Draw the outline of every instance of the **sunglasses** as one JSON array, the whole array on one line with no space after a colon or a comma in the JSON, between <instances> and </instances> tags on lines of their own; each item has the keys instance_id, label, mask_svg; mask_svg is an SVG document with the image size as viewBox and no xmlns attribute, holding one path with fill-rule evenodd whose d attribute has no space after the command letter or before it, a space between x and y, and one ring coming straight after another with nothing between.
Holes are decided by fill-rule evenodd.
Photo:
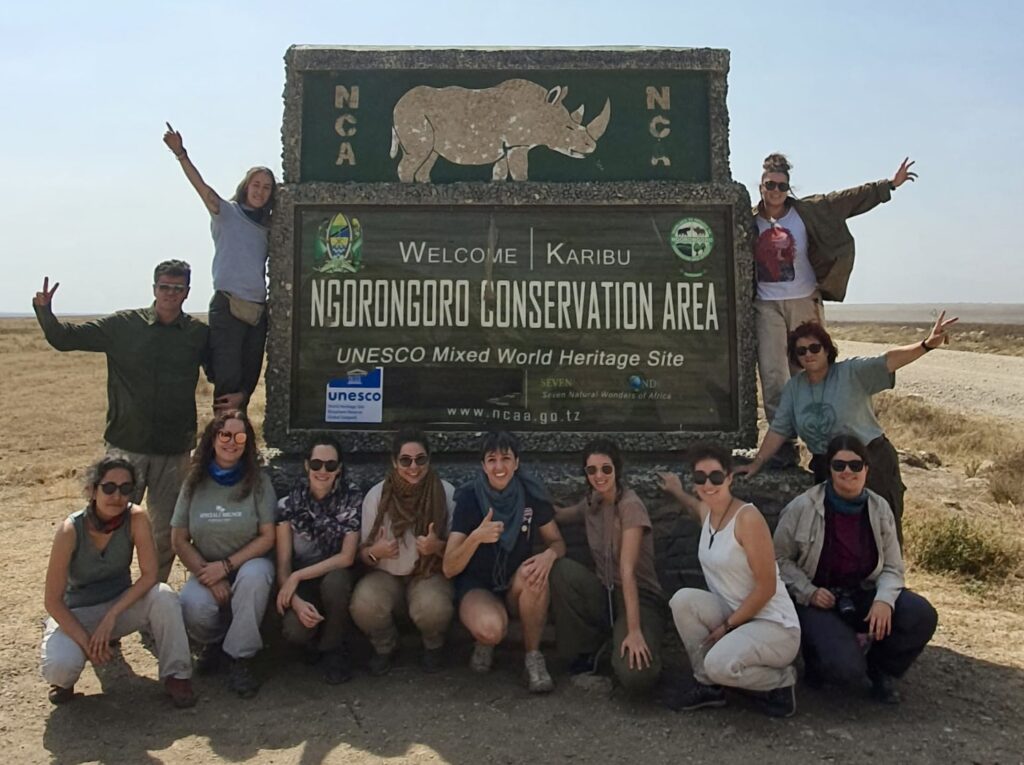
<instances>
[{"instance_id":1,"label":"sunglasses","mask_svg":"<svg viewBox=\"0 0 1024 765\"><path fill-rule=\"evenodd\" d=\"M330 460L310 459L308 462L309 469L312 471L326 470L328 472L335 472L341 464L339 460Z\"/></svg>"},{"instance_id":2,"label":"sunglasses","mask_svg":"<svg viewBox=\"0 0 1024 765\"><path fill-rule=\"evenodd\" d=\"M611 475L614 471L614 466L609 464L604 464L600 466L589 465L584 468L587 475L592 476L596 475L599 471L605 475Z\"/></svg>"},{"instance_id":3,"label":"sunglasses","mask_svg":"<svg viewBox=\"0 0 1024 765\"><path fill-rule=\"evenodd\" d=\"M702 471L694 471L692 476L694 484L703 485L709 481L715 486L719 486L723 485L727 477L724 471L716 470L709 473Z\"/></svg>"},{"instance_id":4,"label":"sunglasses","mask_svg":"<svg viewBox=\"0 0 1024 765\"><path fill-rule=\"evenodd\" d=\"M823 345L817 342L802 346L795 346L795 352L798 357L801 357L809 353L814 354L821 352Z\"/></svg>"},{"instance_id":5,"label":"sunglasses","mask_svg":"<svg viewBox=\"0 0 1024 765\"><path fill-rule=\"evenodd\" d=\"M429 462L429 456L425 454L420 454L414 458L407 455L403 455L398 457L397 461L400 466L406 468L410 467L414 464L421 467L425 465Z\"/></svg>"},{"instance_id":6,"label":"sunglasses","mask_svg":"<svg viewBox=\"0 0 1024 765\"><path fill-rule=\"evenodd\" d=\"M830 462L830 466L833 472L842 473L847 467L854 473L859 473L865 468L865 462L859 459L851 460L834 459Z\"/></svg>"},{"instance_id":7,"label":"sunglasses","mask_svg":"<svg viewBox=\"0 0 1024 765\"><path fill-rule=\"evenodd\" d=\"M98 488L106 495L112 495L116 492L120 492L121 496L128 496L133 493L135 488L133 482L127 482L119 484L110 481L99 484Z\"/></svg>"},{"instance_id":8,"label":"sunglasses","mask_svg":"<svg viewBox=\"0 0 1024 765\"><path fill-rule=\"evenodd\" d=\"M769 180L761 182L766 190L771 191L778 189L783 192L788 192L791 188L790 184L786 182L777 182Z\"/></svg>"},{"instance_id":9,"label":"sunglasses","mask_svg":"<svg viewBox=\"0 0 1024 765\"><path fill-rule=\"evenodd\" d=\"M233 440L237 444L242 445L246 443L247 439L247 433L243 431L234 433L222 430L217 433L216 437L219 442L223 444L229 443Z\"/></svg>"},{"instance_id":10,"label":"sunglasses","mask_svg":"<svg viewBox=\"0 0 1024 765\"><path fill-rule=\"evenodd\" d=\"M189 289L187 285L177 284L158 283L153 286L160 292L180 294Z\"/></svg>"}]
</instances>

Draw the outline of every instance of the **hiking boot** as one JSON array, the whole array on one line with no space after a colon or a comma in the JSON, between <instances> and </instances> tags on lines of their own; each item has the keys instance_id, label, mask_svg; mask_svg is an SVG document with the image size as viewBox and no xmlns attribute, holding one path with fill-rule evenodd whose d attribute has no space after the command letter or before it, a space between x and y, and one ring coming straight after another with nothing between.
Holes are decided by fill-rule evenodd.
<instances>
[{"instance_id":1,"label":"hiking boot","mask_svg":"<svg viewBox=\"0 0 1024 765\"><path fill-rule=\"evenodd\" d=\"M773 689L765 692L758 697L759 706L766 715L771 717L782 718L792 717L796 713L795 684L789 686Z\"/></svg>"},{"instance_id":2,"label":"hiking boot","mask_svg":"<svg viewBox=\"0 0 1024 765\"><path fill-rule=\"evenodd\" d=\"M430 674L436 673L442 670L444 665L444 658L443 647L431 649L424 649L421 666L424 672Z\"/></svg>"},{"instance_id":3,"label":"hiking boot","mask_svg":"<svg viewBox=\"0 0 1024 765\"><path fill-rule=\"evenodd\" d=\"M873 699L884 704L896 705L901 703L901 698L899 693L895 687L895 682L894 678L878 670L869 667L868 675L871 682L871 690L870 694Z\"/></svg>"},{"instance_id":4,"label":"hiking boot","mask_svg":"<svg viewBox=\"0 0 1024 765\"><path fill-rule=\"evenodd\" d=\"M167 677L164 681L165 689L172 702L173 706L180 709L192 707L196 704L197 700L192 687L191 680L187 678L182 679L173 677Z\"/></svg>"},{"instance_id":5,"label":"hiking boot","mask_svg":"<svg viewBox=\"0 0 1024 765\"><path fill-rule=\"evenodd\" d=\"M214 674L218 672L222 669L224 656L220 642L214 643L204 644L200 649L196 659L195 667L198 674L206 676Z\"/></svg>"},{"instance_id":6,"label":"hiking boot","mask_svg":"<svg viewBox=\"0 0 1024 765\"><path fill-rule=\"evenodd\" d=\"M473 672L480 673L486 673L490 671L493 664L494 646L487 645L477 642L474 646L470 661L470 668Z\"/></svg>"},{"instance_id":7,"label":"hiking boot","mask_svg":"<svg viewBox=\"0 0 1024 765\"><path fill-rule=\"evenodd\" d=\"M241 698L251 698L256 695L260 687L260 682L255 675L252 669L252 660L248 658L232 659L229 672L228 683L229 689L233 691Z\"/></svg>"},{"instance_id":8,"label":"hiking boot","mask_svg":"<svg viewBox=\"0 0 1024 765\"><path fill-rule=\"evenodd\" d=\"M352 673L350 663L346 652L344 648L338 648L324 653L325 660L324 669L324 679L327 684L334 685L342 684L352 679Z\"/></svg>"},{"instance_id":9,"label":"hiking boot","mask_svg":"<svg viewBox=\"0 0 1024 765\"><path fill-rule=\"evenodd\" d=\"M389 673L392 667L394 655L394 651L387 653L379 653L375 650L369 662L368 667L369 671L372 676L383 676Z\"/></svg>"},{"instance_id":10,"label":"hiking boot","mask_svg":"<svg viewBox=\"0 0 1024 765\"><path fill-rule=\"evenodd\" d=\"M695 682L692 686L678 693L665 697L664 704L675 711L690 711L707 707L721 707L726 705L726 699L722 687L718 685L707 685Z\"/></svg>"},{"instance_id":11,"label":"hiking boot","mask_svg":"<svg viewBox=\"0 0 1024 765\"><path fill-rule=\"evenodd\" d=\"M75 696L74 686L66 688L56 685L51 685L48 694L48 698L51 703L55 705L59 705L67 703L73 700Z\"/></svg>"},{"instance_id":12,"label":"hiking boot","mask_svg":"<svg viewBox=\"0 0 1024 765\"><path fill-rule=\"evenodd\" d=\"M539 651L528 651L525 657L525 666L528 688L531 693L550 693L554 688L554 683L546 667L546 663L543 654Z\"/></svg>"}]
</instances>

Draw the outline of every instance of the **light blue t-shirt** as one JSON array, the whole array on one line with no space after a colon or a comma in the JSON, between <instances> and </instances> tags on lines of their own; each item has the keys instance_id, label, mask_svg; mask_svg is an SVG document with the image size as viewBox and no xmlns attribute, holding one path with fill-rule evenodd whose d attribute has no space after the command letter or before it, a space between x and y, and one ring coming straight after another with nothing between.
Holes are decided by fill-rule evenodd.
<instances>
[{"instance_id":1,"label":"light blue t-shirt","mask_svg":"<svg viewBox=\"0 0 1024 765\"><path fill-rule=\"evenodd\" d=\"M830 439L841 434L854 435L865 444L884 434L873 410L871 398L874 394L894 387L896 374L887 370L885 355L874 357L854 357L831 364L824 380L812 385L803 371L791 378L783 389L779 405L769 430L789 438L798 434L813 454L825 454Z\"/></svg>"},{"instance_id":2,"label":"light blue t-shirt","mask_svg":"<svg viewBox=\"0 0 1024 765\"><path fill-rule=\"evenodd\" d=\"M213 284L215 290L227 292L244 300L261 303L266 302L266 269L269 229L250 220L235 201L220 200L219 213L211 216L211 231L215 246L212 268Z\"/></svg>"}]
</instances>

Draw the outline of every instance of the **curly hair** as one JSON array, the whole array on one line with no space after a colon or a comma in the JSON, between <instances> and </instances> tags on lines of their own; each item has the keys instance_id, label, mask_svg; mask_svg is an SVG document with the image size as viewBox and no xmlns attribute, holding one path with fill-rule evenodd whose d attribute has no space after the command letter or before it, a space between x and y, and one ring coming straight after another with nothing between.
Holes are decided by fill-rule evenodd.
<instances>
[{"instance_id":1,"label":"curly hair","mask_svg":"<svg viewBox=\"0 0 1024 765\"><path fill-rule=\"evenodd\" d=\"M125 457L110 455L106 455L86 468L83 485L83 494L87 500L92 500L97 488L107 473L115 469L125 469L130 475L132 485L137 484L137 470L135 464Z\"/></svg>"},{"instance_id":2,"label":"curly hair","mask_svg":"<svg viewBox=\"0 0 1024 765\"><path fill-rule=\"evenodd\" d=\"M709 442L700 442L690 447L687 452L685 461L692 467L702 460L711 459L719 462L724 472L728 475L732 473L734 464L731 452L730 450L717 444Z\"/></svg>"},{"instance_id":3,"label":"curly hair","mask_svg":"<svg viewBox=\"0 0 1024 765\"><path fill-rule=\"evenodd\" d=\"M835 363L838 356L838 348L829 334L821 324L815 321L806 321L801 324L791 331L787 339L787 353L790 363L799 368L799 357L796 352L796 344L799 339L810 337L820 342L827 354L828 362L831 365Z\"/></svg>"},{"instance_id":4,"label":"curly hair","mask_svg":"<svg viewBox=\"0 0 1024 765\"><path fill-rule=\"evenodd\" d=\"M581 462L582 471L585 477L587 462L590 457L596 454L606 456L610 459L615 470L616 500L620 499L624 490L623 479L623 462L620 450L616 442L606 436L598 436L587 443L584 447ZM588 480L588 496L593 490Z\"/></svg>"},{"instance_id":5,"label":"curly hair","mask_svg":"<svg viewBox=\"0 0 1024 765\"><path fill-rule=\"evenodd\" d=\"M201 436L197 447L193 453L188 473L184 483L184 496L191 498L199 484L209 476L209 466L215 459L214 443L217 435L229 420L237 420L243 423L247 437L243 454L240 461L243 471L242 480L238 483L237 499L244 499L255 491L258 495L261 489L260 474L261 459L257 451L255 433L251 423L243 412L235 409L220 414L208 423Z\"/></svg>"},{"instance_id":6,"label":"curly hair","mask_svg":"<svg viewBox=\"0 0 1024 765\"><path fill-rule=\"evenodd\" d=\"M790 178L790 172L793 166L785 155L776 152L768 155L763 162L763 174L774 173L781 173L786 176L787 182Z\"/></svg>"},{"instance_id":7,"label":"curly hair","mask_svg":"<svg viewBox=\"0 0 1024 765\"><path fill-rule=\"evenodd\" d=\"M247 203L247 188L254 175L265 172L270 178L271 182L271 191L266 203L256 211L259 224L270 227L275 202L277 182L273 173L269 168L262 166L254 166L248 170L242 180L238 185L231 200L242 204Z\"/></svg>"}]
</instances>

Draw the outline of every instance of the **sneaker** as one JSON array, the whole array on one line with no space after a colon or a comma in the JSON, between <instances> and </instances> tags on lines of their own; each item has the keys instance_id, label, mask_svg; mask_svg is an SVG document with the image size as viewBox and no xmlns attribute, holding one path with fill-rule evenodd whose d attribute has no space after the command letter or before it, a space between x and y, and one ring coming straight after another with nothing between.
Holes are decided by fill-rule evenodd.
<instances>
[{"instance_id":1,"label":"sneaker","mask_svg":"<svg viewBox=\"0 0 1024 765\"><path fill-rule=\"evenodd\" d=\"M759 704L763 712L770 717L785 718L791 717L796 713L795 685L774 689L765 692L758 697Z\"/></svg>"},{"instance_id":2,"label":"sneaker","mask_svg":"<svg viewBox=\"0 0 1024 765\"><path fill-rule=\"evenodd\" d=\"M392 667L394 655L394 651L387 653L379 653L375 650L369 662L368 667L369 671L372 676L382 676L389 673Z\"/></svg>"},{"instance_id":3,"label":"sneaker","mask_svg":"<svg viewBox=\"0 0 1024 765\"><path fill-rule=\"evenodd\" d=\"M67 703L73 700L75 696L74 686L66 688L56 685L51 685L48 694L48 698L51 703L55 705L59 705Z\"/></svg>"},{"instance_id":4,"label":"sneaker","mask_svg":"<svg viewBox=\"0 0 1024 765\"><path fill-rule=\"evenodd\" d=\"M439 647L432 649L425 649L423 654L421 666L424 672L430 674L436 673L442 670L444 665L444 656L443 647Z\"/></svg>"},{"instance_id":5,"label":"sneaker","mask_svg":"<svg viewBox=\"0 0 1024 765\"><path fill-rule=\"evenodd\" d=\"M345 648L339 648L324 653L325 658L324 671L323 675L326 683L330 685L337 685L345 683L352 679L352 673L350 664Z\"/></svg>"},{"instance_id":6,"label":"sneaker","mask_svg":"<svg viewBox=\"0 0 1024 765\"><path fill-rule=\"evenodd\" d=\"M546 667L546 663L543 654L539 651L531 651L526 653L525 662L528 689L532 693L550 693L554 688L554 683Z\"/></svg>"},{"instance_id":7,"label":"sneaker","mask_svg":"<svg viewBox=\"0 0 1024 765\"><path fill-rule=\"evenodd\" d=\"M175 708L188 708L194 706L197 700L192 687L191 680L187 678L184 679L172 677L167 677L164 681L165 689Z\"/></svg>"},{"instance_id":8,"label":"sneaker","mask_svg":"<svg viewBox=\"0 0 1024 765\"><path fill-rule=\"evenodd\" d=\"M677 694L665 698L665 702L667 706L675 711L690 711L707 707L724 707L726 702L724 691L720 685L705 685L696 681L692 686Z\"/></svg>"},{"instance_id":9,"label":"sneaker","mask_svg":"<svg viewBox=\"0 0 1024 765\"><path fill-rule=\"evenodd\" d=\"M260 683L252 670L252 661L248 657L238 659L232 659L229 672L228 683L229 689L233 691L241 698L251 698L256 695L260 687Z\"/></svg>"},{"instance_id":10,"label":"sneaker","mask_svg":"<svg viewBox=\"0 0 1024 765\"><path fill-rule=\"evenodd\" d=\"M869 669L868 675L871 682L871 697L878 702L891 705L896 705L901 703L901 698L899 693L895 687L895 679L879 670Z\"/></svg>"},{"instance_id":11,"label":"sneaker","mask_svg":"<svg viewBox=\"0 0 1024 765\"><path fill-rule=\"evenodd\" d=\"M197 674L204 675L211 675L217 673L222 669L224 656L223 653L221 643L217 642L202 645L197 657L195 666Z\"/></svg>"},{"instance_id":12,"label":"sneaker","mask_svg":"<svg viewBox=\"0 0 1024 765\"><path fill-rule=\"evenodd\" d=\"M494 646L487 645L477 642L474 646L473 652L470 661L470 668L473 672L480 673L486 673L490 671L493 664Z\"/></svg>"}]
</instances>

